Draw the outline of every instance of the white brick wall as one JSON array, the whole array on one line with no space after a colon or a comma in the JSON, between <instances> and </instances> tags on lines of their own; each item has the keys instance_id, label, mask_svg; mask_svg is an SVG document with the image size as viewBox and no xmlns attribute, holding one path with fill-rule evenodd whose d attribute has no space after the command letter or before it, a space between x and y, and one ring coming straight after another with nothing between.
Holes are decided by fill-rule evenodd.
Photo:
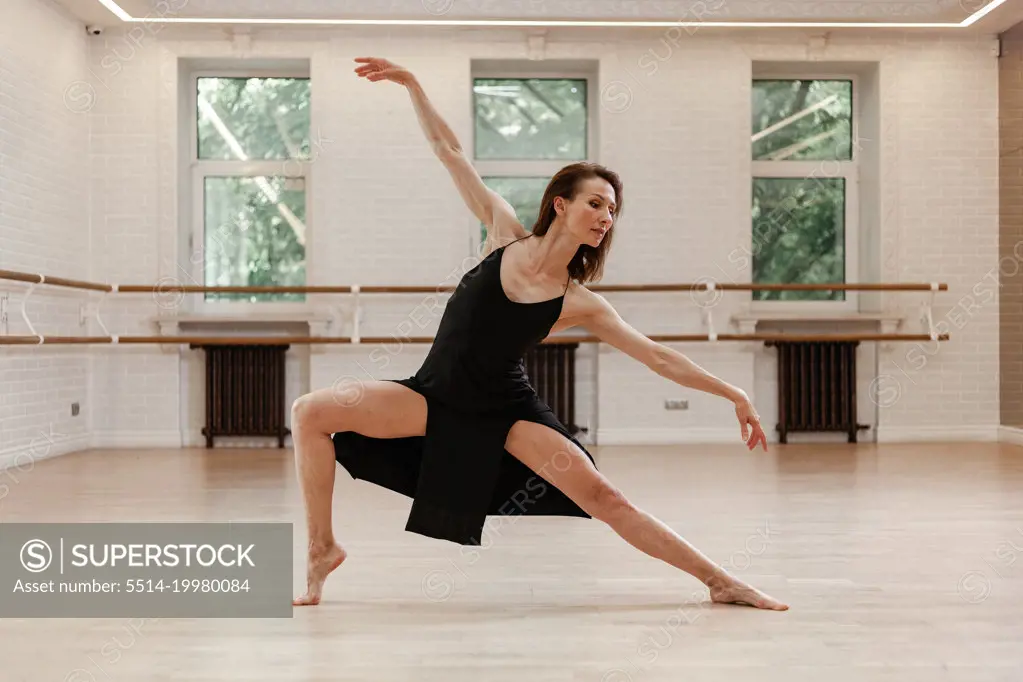
<instances>
[{"instance_id":1,"label":"white brick wall","mask_svg":"<svg viewBox=\"0 0 1023 682\"><path fill-rule=\"evenodd\" d=\"M91 154L92 235L94 271L98 280L115 284L155 284L159 279L160 242L159 143L159 45L157 40L164 28L135 26L130 33L111 32L89 39L89 66L96 92L95 106L91 110L92 131ZM135 446L174 447L180 445L180 354L189 351L175 347L135 346L118 348L95 347L91 380L95 408L93 442L97 447ZM118 294L104 304L104 320L111 333L121 335L153 335L159 330L150 320L168 300L147 294ZM94 333L100 333L96 325L90 326Z\"/></svg>"},{"instance_id":2,"label":"white brick wall","mask_svg":"<svg viewBox=\"0 0 1023 682\"><path fill-rule=\"evenodd\" d=\"M78 23L57 5L42 0L7 0L0 11L0 269L58 274L70 278L88 279L91 274L89 253L88 116L85 112L92 99L88 81L86 36ZM88 378L89 356L84 347L0 347L0 468L10 465L27 475L37 460L79 448L88 443ZM39 334L62 335L81 333L78 311L80 297L68 291L39 286L28 303L28 312ZM0 298L6 297L7 325L0 325L0 333L29 334L20 316L20 306L29 287L11 282L0 282ZM82 414L72 418L70 405L75 401L81 402ZM5 496L13 481L8 477L0 491Z\"/></svg>"},{"instance_id":3,"label":"white brick wall","mask_svg":"<svg viewBox=\"0 0 1023 682\"><path fill-rule=\"evenodd\" d=\"M525 59L526 42L513 33L460 32L431 37L341 30L317 33L256 33L250 56L267 58L308 58L312 64L314 138L329 140L318 149L310 188L310 284L392 283L447 284L467 256L475 225L446 175L424 143L406 93L396 85L359 82L352 73L351 57L367 53L385 55L412 68L462 141L471 143L471 59ZM621 224L604 282L693 281L701 277L719 277L731 251L750 242L749 89L753 60L807 60L806 44L791 34L765 38L684 36L668 51L655 33L597 41L579 33L573 42L549 42L548 58L594 60L598 75L594 87L626 83L632 100L621 112L620 90L607 91L607 106L594 112L598 130L598 159L619 171L625 180L627 213ZM937 320L997 264L997 66L986 41L924 38L877 40L852 37L832 40L820 59L881 63L878 217L873 265L887 281L947 280L955 292L938 298ZM123 37L112 31L90 45L96 89L91 165L94 272L103 281L150 281L181 276L176 261L188 257L184 239L191 218L179 210L176 126L182 122L177 94L177 57L234 57L238 52L217 33L188 34L185 29L167 29L127 54ZM905 362L909 344L881 350L881 372L892 375L896 361L906 369L895 401L883 399L881 438L932 437L951 426L976 438L993 433L998 417L997 291L937 353L922 367ZM675 386L606 346L598 356L596 377L584 373L579 421L600 432L601 442L712 440L738 438L732 410L725 402ZM201 425L201 383L196 384L194 358L152 349L96 350L93 374L98 431L118 443L146 436L170 444L179 426L190 443ZM751 391L769 429L775 422L772 354L737 343L679 345L699 364ZM384 367L369 358L374 348L329 347L308 354L308 386L288 390L322 388L363 366L382 378L413 374L427 348L408 345ZM699 312L686 295L609 294L625 319L646 333L702 331ZM367 306L363 335L395 333L423 297L376 297ZM151 300L116 298L125 315L117 334L154 329L134 322L158 311ZM718 332L745 306L743 294L727 294L714 311ZM887 295L883 305L908 314L914 331L917 298ZM672 397L690 398L689 412L665 412L663 402ZM868 394L873 362L861 369L860 398ZM411 333L431 334L438 321L435 316ZM316 303L345 306L335 297L313 297ZM874 424L869 400L859 421ZM663 58L651 69L650 49ZM119 55L115 74L110 55Z\"/></svg>"},{"instance_id":4,"label":"white brick wall","mask_svg":"<svg viewBox=\"0 0 1023 682\"><path fill-rule=\"evenodd\" d=\"M884 276L910 280L942 279L951 289L934 309L934 322L953 337L951 342L906 344L883 356L879 372L893 378L885 380L887 387L902 396L882 413L881 435L896 439L914 438L935 428L946 437L993 438L999 420L998 295L996 283L985 276L998 273L998 120L997 63L983 44L972 50L958 45L926 44L903 50L897 65L898 157L894 180L899 186L897 248L891 268ZM907 314L916 312L907 304L923 299L905 297ZM1012 263L1005 263L1005 274L1014 275Z\"/></svg>"}]
</instances>

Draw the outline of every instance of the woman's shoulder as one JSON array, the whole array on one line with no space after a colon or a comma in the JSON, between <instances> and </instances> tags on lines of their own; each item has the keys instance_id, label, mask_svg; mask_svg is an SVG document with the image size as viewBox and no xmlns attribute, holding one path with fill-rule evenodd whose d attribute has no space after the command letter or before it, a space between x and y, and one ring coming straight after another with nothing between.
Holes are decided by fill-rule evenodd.
<instances>
[{"instance_id":1,"label":"woman's shoulder","mask_svg":"<svg viewBox=\"0 0 1023 682\"><path fill-rule=\"evenodd\" d=\"M562 317L574 319L579 323L611 307L604 297L572 279L566 289L562 311Z\"/></svg>"}]
</instances>

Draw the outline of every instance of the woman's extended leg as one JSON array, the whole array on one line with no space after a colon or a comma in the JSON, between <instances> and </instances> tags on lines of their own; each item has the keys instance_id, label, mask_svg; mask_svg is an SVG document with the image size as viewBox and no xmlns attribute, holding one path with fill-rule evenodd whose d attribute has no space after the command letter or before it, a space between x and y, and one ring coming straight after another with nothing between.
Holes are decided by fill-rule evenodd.
<instances>
[{"instance_id":1,"label":"woman's extended leg","mask_svg":"<svg viewBox=\"0 0 1023 682\"><path fill-rule=\"evenodd\" d=\"M786 610L787 606L734 578L658 519L632 505L592 464L579 447L549 426L525 421L517 421L510 430L505 445L509 452L571 499L593 517L606 523L625 540L638 549L691 574L707 586L714 601L746 604L760 608Z\"/></svg>"},{"instance_id":2,"label":"woman's extended leg","mask_svg":"<svg viewBox=\"0 0 1023 682\"><path fill-rule=\"evenodd\" d=\"M345 560L346 553L334 538L332 524L332 502L336 465L332 434L344 431L353 431L369 437L386 438L410 437L425 434L427 405L423 396L400 384L388 381L371 381L349 386L315 391L296 399L292 409L292 430L297 472L305 504L308 534L307 592L292 602L296 605L314 605L319 602L323 584L327 576Z\"/></svg>"}]
</instances>

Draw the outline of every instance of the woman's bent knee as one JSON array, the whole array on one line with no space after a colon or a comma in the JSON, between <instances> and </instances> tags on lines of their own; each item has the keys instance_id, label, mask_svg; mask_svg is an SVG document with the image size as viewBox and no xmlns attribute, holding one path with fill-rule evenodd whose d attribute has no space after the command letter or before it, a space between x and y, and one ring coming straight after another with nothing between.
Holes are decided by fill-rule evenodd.
<instances>
[{"instance_id":1,"label":"woman's bent knee","mask_svg":"<svg viewBox=\"0 0 1023 682\"><path fill-rule=\"evenodd\" d=\"M291 409L292 425L297 425L308 421L311 409L311 403L310 394L305 394L296 399L293 403Z\"/></svg>"},{"instance_id":2,"label":"woman's bent knee","mask_svg":"<svg viewBox=\"0 0 1023 682\"><path fill-rule=\"evenodd\" d=\"M294 401L291 412L293 427L325 431L331 433L346 430L347 419L346 414L348 410L335 402L325 398L324 393L320 391L306 394L301 396Z\"/></svg>"}]
</instances>

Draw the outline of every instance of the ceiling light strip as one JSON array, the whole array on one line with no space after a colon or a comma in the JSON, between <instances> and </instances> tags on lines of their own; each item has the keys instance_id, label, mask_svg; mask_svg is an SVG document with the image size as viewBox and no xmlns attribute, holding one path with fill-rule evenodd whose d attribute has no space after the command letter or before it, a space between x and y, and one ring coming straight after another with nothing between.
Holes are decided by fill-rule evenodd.
<instances>
[{"instance_id":1,"label":"ceiling light strip","mask_svg":"<svg viewBox=\"0 0 1023 682\"><path fill-rule=\"evenodd\" d=\"M607 20L526 20L364 19L322 19L174 17L153 17L135 18L122 9L115 0L98 0L109 10L123 21L131 23L274 25L428 26L437 27L518 27L539 28L562 27L641 28L830 28L956 28L969 26L1005 2L1007 0L994 0L961 22L842 22L750 21L629 21Z\"/></svg>"},{"instance_id":2,"label":"ceiling light strip","mask_svg":"<svg viewBox=\"0 0 1023 682\"><path fill-rule=\"evenodd\" d=\"M131 19L130 22L144 22L195 24L234 24L394 26L465 27L509 27L550 28L554 27L607 28L713 28L717 27L754 28L959 28L959 23L806 22L694 21L654 21L534 20L430 20L400 19L337 19L219 18L197 17L191 18Z\"/></svg>"},{"instance_id":3,"label":"ceiling light strip","mask_svg":"<svg viewBox=\"0 0 1023 682\"><path fill-rule=\"evenodd\" d=\"M962 26L966 27L971 25L1007 1L1005 0L993 0L979 10L973 13L962 22Z\"/></svg>"},{"instance_id":4,"label":"ceiling light strip","mask_svg":"<svg viewBox=\"0 0 1023 682\"><path fill-rule=\"evenodd\" d=\"M132 17L113 0L99 0L99 2L116 16L123 21L131 22L136 20Z\"/></svg>"}]
</instances>

